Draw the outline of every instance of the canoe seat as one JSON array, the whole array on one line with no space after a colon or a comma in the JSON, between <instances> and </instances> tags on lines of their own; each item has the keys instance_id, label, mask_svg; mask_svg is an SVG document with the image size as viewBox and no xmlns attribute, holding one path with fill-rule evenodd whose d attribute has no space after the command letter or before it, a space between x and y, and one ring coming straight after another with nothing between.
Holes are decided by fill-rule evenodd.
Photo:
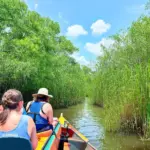
<instances>
[{"instance_id":1,"label":"canoe seat","mask_svg":"<svg viewBox=\"0 0 150 150\"><path fill-rule=\"evenodd\" d=\"M29 141L29 140L23 138L15 137L4 137L2 138L1 136L0 141L0 150L32 150L32 147L30 142Z\"/></svg>"},{"instance_id":2,"label":"canoe seat","mask_svg":"<svg viewBox=\"0 0 150 150\"><path fill-rule=\"evenodd\" d=\"M52 134L52 130L47 130L49 131L38 132L37 135L38 138L43 137L48 137Z\"/></svg>"}]
</instances>

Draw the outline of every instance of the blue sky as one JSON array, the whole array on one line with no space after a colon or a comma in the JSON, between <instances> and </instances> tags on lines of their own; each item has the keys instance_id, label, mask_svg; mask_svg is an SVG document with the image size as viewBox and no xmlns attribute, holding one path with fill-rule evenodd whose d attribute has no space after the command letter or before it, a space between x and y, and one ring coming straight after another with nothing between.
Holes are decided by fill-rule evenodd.
<instances>
[{"instance_id":1,"label":"blue sky","mask_svg":"<svg viewBox=\"0 0 150 150\"><path fill-rule=\"evenodd\" d=\"M112 39L108 39L108 37L114 34L119 32L121 29L125 29L130 26L132 22L136 20L141 14L145 12L144 6L148 0L24 0L28 5L30 9L36 11L43 16L49 17L53 20L59 22L62 34L67 36L67 38L71 40L80 50L79 52L72 55L79 63L85 65L89 65L89 62L92 62L96 60L96 57L102 54L101 52L100 45L101 44L105 45L106 47L113 43Z\"/></svg>"}]
</instances>

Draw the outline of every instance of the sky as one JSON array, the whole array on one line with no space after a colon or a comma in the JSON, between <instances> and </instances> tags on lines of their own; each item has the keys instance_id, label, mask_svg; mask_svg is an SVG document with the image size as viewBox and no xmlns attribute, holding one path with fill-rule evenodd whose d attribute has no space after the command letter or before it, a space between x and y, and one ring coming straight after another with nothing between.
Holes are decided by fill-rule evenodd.
<instances>
[{"instance_id":1,"label":"sky","mask_svg":"<svg viewBox=\"0 0 150 150\"><path fill-rule=\"evenodd\" d=\"M113 40L109 37L117 33L121 30L125 30L130 27L133 21L136 21L141 14L145 13L145 5L148 0L24 0L27 4L30 10L37 11L40 15L46 17L50 17L54 21L59 22L61 30L61 34L65 35L69 40L71 40L74 45L79 48L79 52L74 52L71 56L76 59L76 61L83 65L89 66L90 64L94 64L98 56L102 55L102 52L100 46L102 44L107 47L113 44Z\"/></svg>"}]
</instances>

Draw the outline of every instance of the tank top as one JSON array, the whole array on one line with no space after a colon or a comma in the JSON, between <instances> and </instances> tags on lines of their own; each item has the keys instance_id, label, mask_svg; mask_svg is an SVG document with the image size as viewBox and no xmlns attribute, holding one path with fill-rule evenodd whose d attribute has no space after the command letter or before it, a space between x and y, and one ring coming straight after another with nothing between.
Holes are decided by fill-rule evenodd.
<instances>
[{"instance_id":1,"label":"tank top","mask_svg":"<svg viewBox=\"0 0 150 150\"><path fill-rule=\"evenodd\" d=\"M30 140L30 137L28 133L28 124L29 116L23 115L22 115L20 120L17 126L17 127L12 130L8 131L0 131L0 137L19 137L24 138Z\"/></svg>"},{"instance_id":2,"label":"tank top","mask_svg":"<svg viewBox=\"0 0 150 150\"><path fill-rule=\"evenodd\" d=\"M29 113L27 110L27 114L31 117L32 117L34 121L36 126L36 129L37 131L42 130L40 129L47 127L45 126L49 126L49 124L48 119L43 118L40 114L40 110L41 111L44 113L42 109L42 108L45 103L46 102L43 102L35 101L31 103L28 109L29 110L31 111Z\"/></svg>"},{"instance_id":3,"label":"tank top","mask_svg":"<svg viewBox=\"0 0 150 150\"><path fill-rule=\"evenodd\" d=\"M22 114L24 115L28 114L27 113L24 107L22 109Z\"/></svg>"}]
</instances>

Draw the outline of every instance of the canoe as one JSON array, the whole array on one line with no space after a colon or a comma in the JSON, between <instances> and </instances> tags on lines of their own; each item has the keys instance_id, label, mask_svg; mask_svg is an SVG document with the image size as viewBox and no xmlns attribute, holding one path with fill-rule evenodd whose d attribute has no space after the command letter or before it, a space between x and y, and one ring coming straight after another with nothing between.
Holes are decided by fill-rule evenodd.
<instances>
[{"instance_id":1,"label":"canoe","mask_svg":"<svg viewBox=\"0 0 150 150\"><path fill-rule=\"evenodd\" d=\"M38 145L36 149L37 150L96 150L96 148L90 144L88 139L76 129L64 118L62 112L59 118L59 120L56 126L53 131L51 130L46 131L39 133L37 133L38 141Z\"/></svg>"}]
</instances>

